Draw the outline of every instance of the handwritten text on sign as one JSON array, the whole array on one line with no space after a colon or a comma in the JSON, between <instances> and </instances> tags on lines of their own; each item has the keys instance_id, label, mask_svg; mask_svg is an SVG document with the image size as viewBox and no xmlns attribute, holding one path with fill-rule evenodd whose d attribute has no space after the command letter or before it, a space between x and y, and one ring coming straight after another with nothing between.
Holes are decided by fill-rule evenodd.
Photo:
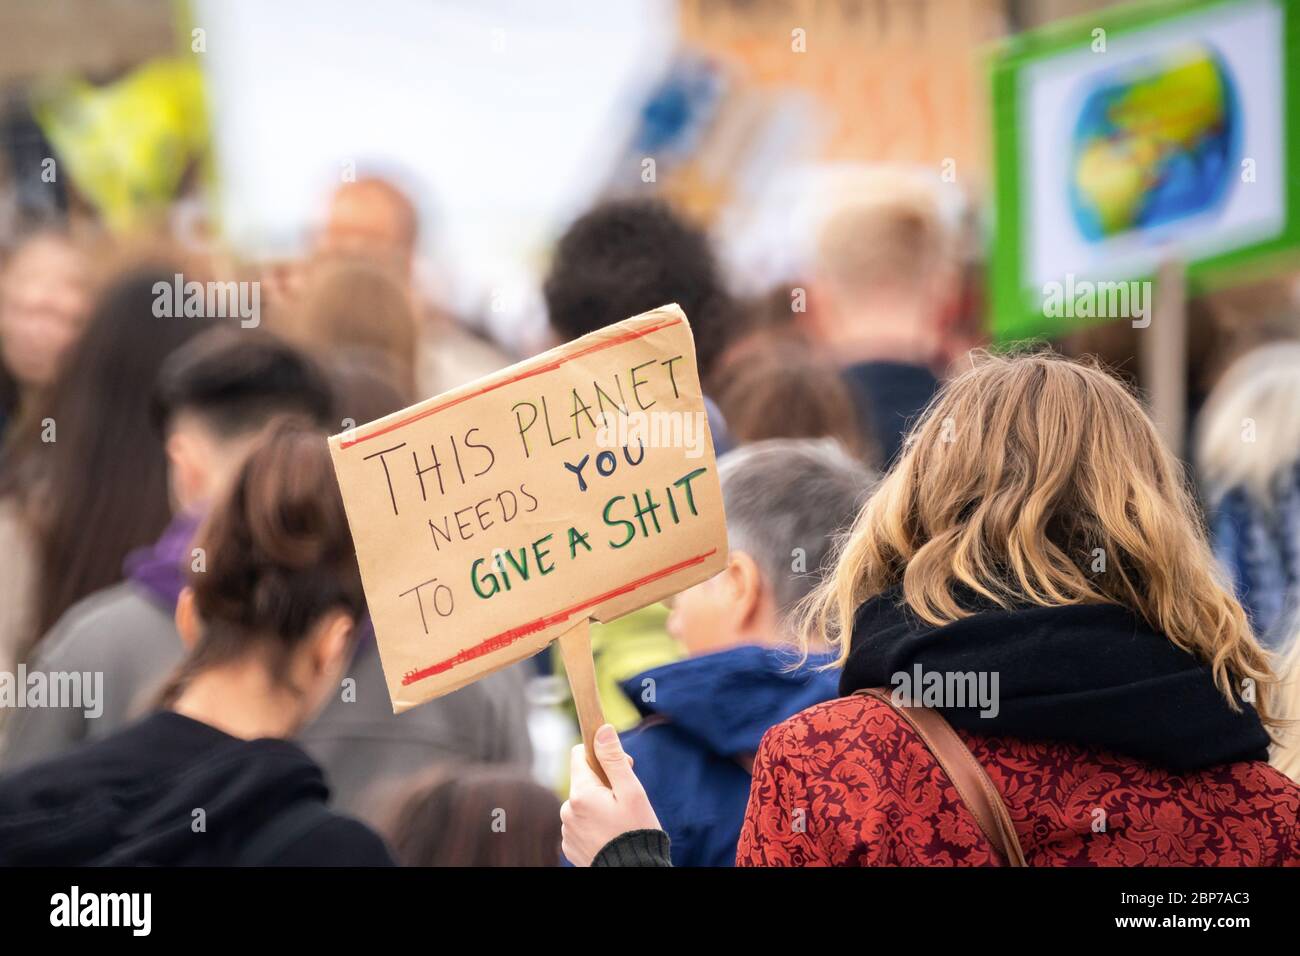
<instances>
[{"instance_id":1,"label":"handwritten text on sign","mask_svg":"<svg viewBox=\"0 0 1300 956\"><path fill-rule=\"evenodd\" d=\"M394 710L400 712L531 655L586 617L606 621L666 597L716 573L726 560L726 532L721 497L688 323L679 308L671 306L614 325L476 382L330 439Z\"/></svg>"}]
</instances>

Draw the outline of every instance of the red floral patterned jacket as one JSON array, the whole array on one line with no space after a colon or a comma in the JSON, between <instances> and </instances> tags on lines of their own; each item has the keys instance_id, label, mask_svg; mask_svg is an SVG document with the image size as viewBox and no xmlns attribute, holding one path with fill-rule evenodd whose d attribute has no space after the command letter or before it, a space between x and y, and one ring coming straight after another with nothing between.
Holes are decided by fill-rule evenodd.
<instances>
[{"instance_id":1,"label":"red floral patterned jacket","mask_svg":"<svg viewBox=\"0 0 1300 956\"><path fill-rule=\"evenodd\" d=\"M977 736L957 731L1003 795L1029 865L1142 866L1175 865L1300 865L1300 787L1263 762L1237 763L1179 776L1125 757L1069 745ZM767 731L756 759L751 794L735 861L741 866L974 866L1003 864L925 745L885 703L859 696L838 699L811 707Z\"/></svg>"}]
</instances>

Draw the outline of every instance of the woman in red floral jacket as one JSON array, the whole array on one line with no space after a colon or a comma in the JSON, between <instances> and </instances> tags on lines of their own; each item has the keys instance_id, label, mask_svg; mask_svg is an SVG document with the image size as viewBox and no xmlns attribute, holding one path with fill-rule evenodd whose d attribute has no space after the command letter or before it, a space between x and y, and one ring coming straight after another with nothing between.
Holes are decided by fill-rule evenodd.
<instances>
[{"instance_id":1,"label":"woman in red floral jacket","mask_svg":"<svg viewBox=\"0 0 1300 956\"><path fill-rule=\"evenodd\" d=\"M867 505L842 549L837 565L807 606L805 640L824 638L840 653L842 698L806 710L769 731L760 749L737 861L741 865L999 865L1003 863L929 750L888 704L853 692L882 685L940 708L1003 797L1029 865L1300 865L1300 788L1265 763L1273 676L1237 602L1221 584L1179 469L1133 396L1103 371L1049 356L987 359L948 386L913 435L908 450Z\"/></svg>"},{"instance_id":2,"label":"woman in red floral jacket","mask_svg":"<svg viewBox=\"0 0 1300 956\"><path fill-rule=\"evenodd\" d=\"M1069 744L980 736L959 732L1003 796L1029 865L1140 866L1251 866L1300 865L1296 820L1300 805L1300 788L1262 761L1237 762L1186 774L1173 774L1138 760ZM969 866L1004 865L931 755L890 707L871 698L848 697L813 707L770 731L760 752L747 816L738 847L737 866Z\"/></svg>"},{"instance_id":3,"label":"woman in red floral jacket","mask_svg":"<svg viewBox=\"0 0 1300 956\"><path fill-rule=\"evenodd\" d=\"M1000 865L1004 864L929 749L888 703L854 693L875 686L943 712L1002 797L1028 865L1300 865L1300 788L1266 763L1275 682L1267 656L1252 636L1243 610L1220 580L1181 471L1140 406L1117 380L1093 367L1037 355L986 359L944 388L842 544L835 568L807 603L803 634L806 649L826 644L839 653L841 698L805 710L767 732L755 760L749 805L738 848L738 865ZM653 812L638 797L632 771L617 764L621 783L603 803L584 791L573 799L565 841L585 840L596 865L658 863Z\"/></svg>"}]
</instances>

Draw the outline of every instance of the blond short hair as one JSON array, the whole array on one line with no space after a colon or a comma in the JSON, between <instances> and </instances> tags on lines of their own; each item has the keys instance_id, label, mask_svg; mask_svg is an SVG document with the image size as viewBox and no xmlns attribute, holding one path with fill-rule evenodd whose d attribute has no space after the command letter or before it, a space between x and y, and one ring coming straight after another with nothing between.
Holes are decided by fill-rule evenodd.
<instances>
[{"instance_id":1,"label":"blond short hair","mask_svg":"<svg viewBox=\"0 0 1300 956\"><path fill-rule=\"evenodd\" d=\"M816 249L818 273L841 294L852 298L884 288L922 291L951 267L955 251L954 237L943 219L932 183L914 174L881 171L863 176L843 190L819 231Z\"/></svg>"}]
</instances>

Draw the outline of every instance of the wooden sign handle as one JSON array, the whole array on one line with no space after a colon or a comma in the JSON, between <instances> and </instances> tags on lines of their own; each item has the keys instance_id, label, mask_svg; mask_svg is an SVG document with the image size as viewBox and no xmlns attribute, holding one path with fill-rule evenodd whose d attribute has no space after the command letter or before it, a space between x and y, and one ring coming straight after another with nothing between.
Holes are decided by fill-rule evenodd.
<instances>
[{"instance_id":1,"label":"wooden sign handle","mask_svg":"<svg viewBox=\"0 0 1300 956\"><path fill-rule=\"evenodd\" d=\"M1149 328L1143 328L1139 344L1139 354L1143 376L1149 398L1150 412L1157 429L1174 455L1183 456L1186 432L1188 324L1186 306L1186 266L1178 259L1165 259L1158 267L1154 289L1155 306L1149 321Z\"/></svg>"},{"instance_id":2,"label":"wooden sign handle","mask_svg":"<svg viewBox=\"0 0 1300 956\"><path fill-rule=\"evenodd\" d=\"M611 785L594 752L594 734L605 721L596 683L593 656L591 648L589 630L589 619L584 618L579 624L565 632L558 638L562 659L573 697L589 766L607 788Z\"/></svg>"}]
</instances>

